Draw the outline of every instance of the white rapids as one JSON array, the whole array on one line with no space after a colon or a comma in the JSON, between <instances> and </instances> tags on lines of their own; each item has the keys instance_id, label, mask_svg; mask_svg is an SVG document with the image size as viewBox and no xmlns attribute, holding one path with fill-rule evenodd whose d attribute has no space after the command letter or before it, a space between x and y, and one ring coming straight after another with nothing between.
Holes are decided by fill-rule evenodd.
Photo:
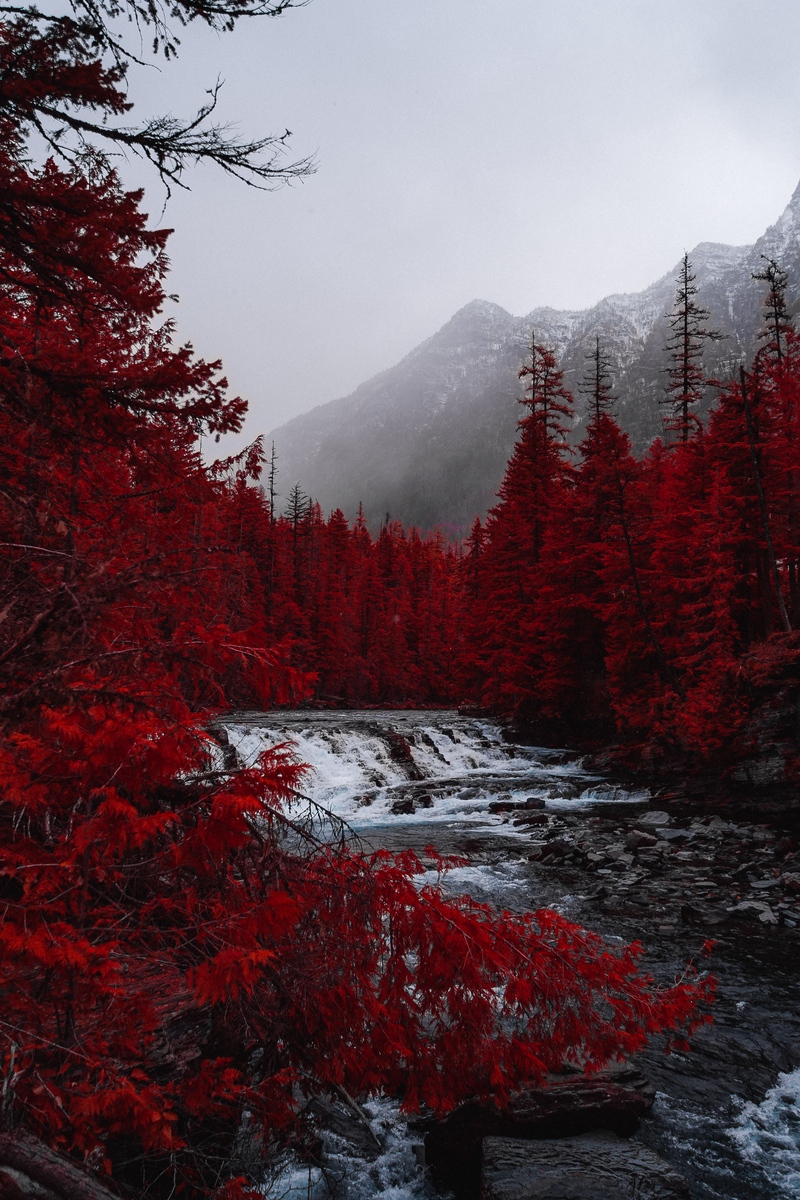
<instances>
[{"instance_id":1,"label":"white rapids","mask_svg":"<svg viewBox=\"0 0 800 1200\"><path fill-rule=\"evenodd\" d=\"M514 828L499 814L487 811L490 800L520 804L526 800L543 801L548 809L571 809L610 802L646 803L651 797L647 790L627 791L585 770L576 754L508 743L495 723L447 710L392 711L235 713L221 722L243 766L251 764L262 750L291 741L298 759L310 767L301 790L359 833L397 820L397 803L411 797L414 811L403 811L403 823L438 824L452 822L513 834ZM405 744L398 756L398 738Z\"/></svg>"},{"instance_id":2,"label":"white rapids","mask_svg":"<svg viewBox=\"0 0 800 1200\"><path fill-rule=\"evenodd\" d=\"M309 765L300 789L307 798L346 823L366 847L394 849L431 842L450 852L449 845L479 848L475 860L452 869L443 879L444 890L514 910L550 905L570 916L571 894L547 894L547 876L528 861L525 843L538 835L515 823L518 809L543 807L560 821L575 823L577 809L588 820L608 805L645 806L655 798L645 789L631 790L612 784L588 770L578 753L510 743L492 721L447 710L317 711L236 712L216 722L224 769L252 764L263 750L290 743L298 761ZM682 1162L697 1159L704 1167L692 1187L694 1200L800 1200L800 1070L784 1074L759 1104L733 1095L723 1113L660 1093L656 1109L667 1139L664 1149L679 1168ZM364 1103L382 1152L369 1161L330 1132L324 1132L325 1167L292 1163L264 1189L270 1200L435 1200L436 1195L415 1151L417 1139L393 1100L374 1098ZM420 883L438 882L433 869L420 876Z\"/></svg>"},{"instance_id":3,"label":"white rapids","mask_svg":"<svg viewBox=\"0 0 800 1200\"><path fill-rule=\"evenodd\" d=\"M757 1105L751 1102L744 1104L735 1125L727 1132L743 1158L761 1169L776 1188L776 1196L800 1197L800 1070L780 1074L776 1085L768 1091L763 1101Z\"/></svg>"}]
</instances>

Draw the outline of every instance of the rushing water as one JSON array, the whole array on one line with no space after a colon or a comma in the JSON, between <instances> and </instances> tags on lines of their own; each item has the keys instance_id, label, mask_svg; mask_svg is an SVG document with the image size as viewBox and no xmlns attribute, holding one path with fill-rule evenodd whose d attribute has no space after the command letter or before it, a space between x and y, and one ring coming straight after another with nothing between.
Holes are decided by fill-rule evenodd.
<instances>
[{"instance_id":1,"label":"rushing water","mask_svg":"<svg viewBox=\"0 0 800 1200\"><path fill-rule=\"evenodd\" d=\"M670 979L698 946L698 932L680 928L665 936L654 912L650 922L600 916L585 903L593 880L527 861L532 834L488 806L494 802L539 801L566 820L583 822L599 812L620 812L620 805L646 807L652 799L647 791L626 791L585 770L575 753L508 744L492 722L438 711L290 712L234 715L224 723L228 738L243 764L271 745L291 741L310 770L304 782L304 793L346 822L367 848L421 848L433 842L442 852L465 854L472 863L447 875L447 888L514 909L552 906L618 940L640 937L648 947L648 966L660 979ZM800 1015L797 1004L797 944L724 926L712 964L720 985L713 1029L700 1031L690 1054L666 1057L655 1047L642 1055L642 1067L658 1088L657 1103L637 1135L689 1177L694 1200L781 1200L800 1197ZM279 1190L292 1197L336 1194L346 1200L417 1200L430 1191L405 1126L394 1105L384 1100L370 1104L369 1112L385 1150L373 1163L360 1160L332 1135L328 1138L326 1170L288 1172Z\"/></svg>"}]
</instances>

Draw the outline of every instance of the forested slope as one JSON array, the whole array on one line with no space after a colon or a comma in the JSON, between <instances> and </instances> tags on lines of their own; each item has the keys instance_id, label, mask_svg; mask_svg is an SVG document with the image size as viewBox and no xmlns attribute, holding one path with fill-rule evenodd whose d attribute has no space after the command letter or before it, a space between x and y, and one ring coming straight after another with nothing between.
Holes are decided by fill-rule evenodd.
<instances>
[{"instance_id":1,"label":"forested slope","mask_svg":"<svg viewBox=\"0 0 800 1200\"><path fill-rule=\"evenodd\" d=\"M672 306L677 266L641 293L609 296L584 312L540 308L520 318L491 303L474 300L394 367L360 386L351 396L322 405L269 434L278 449L280 489L286 495L297 481L328 510L338 506L353 520L360 502L373 531L387 513L407 525L465 533L475 515L484 515L492 503L515 442L519 372L533 333L557 354L567 383L576 396L577 442L583 435L587 401L577 392L595 337L600 335L614 363L619 420L639 454L662 432L661 405L665 385L667 318ZM790 276L789 301L793 305L800 293L800 187L779 219L753 246L733 247L703 242L690 252L702 305L710 311L712 324L727 336L707 357L708 374L728 378L741 360L749 361L755 351L761 293L750 277L763 266L762 255L779 259ZM715 394L707 392L700 409L707 414Z\"/></svg>"}]
</instances>

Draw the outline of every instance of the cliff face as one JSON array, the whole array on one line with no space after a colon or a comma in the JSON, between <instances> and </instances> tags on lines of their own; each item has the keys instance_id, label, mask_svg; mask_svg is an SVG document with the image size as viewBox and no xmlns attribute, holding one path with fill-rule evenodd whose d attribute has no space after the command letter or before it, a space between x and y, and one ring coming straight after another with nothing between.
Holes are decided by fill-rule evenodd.
<instances>
[{"instance_id":1,"label":"cliff face","mask_svg":"<svg viewBox=\"0 0 800 1200\"><path fill-rule=\"evenodd\" d=\"M613 359L619 418L640 451L660 432L668 317L674 301L678 265L641 293L608 296L589 310L575 312L541 308L517 318L495 304L477 299L460 310L441 329L393 367L361 385L353 394L305 413L270 434L278 453L282 493L297 481L327 509L339 506L351 518L362 501L370 524L377 524L386 514L425 529L437 526L460 534L492 504L515 440L520 386L516 376L532 334L556 350L568 384L576 391L585 371L585 356L599 333ZM726 340L707 347L706 371L724 379L754 352L764 286L751 278L763 265L762 256L775 257L789 273L792 301L800 297L800 184L782 216L753 246L735 247L703 242L690 252L701 304L711 312L711 325L727 335ZM581 399L576 394L578 413L576 437L580 437ZM714 401L708 393L705 409Z\"/></svg>"}]
</instances>

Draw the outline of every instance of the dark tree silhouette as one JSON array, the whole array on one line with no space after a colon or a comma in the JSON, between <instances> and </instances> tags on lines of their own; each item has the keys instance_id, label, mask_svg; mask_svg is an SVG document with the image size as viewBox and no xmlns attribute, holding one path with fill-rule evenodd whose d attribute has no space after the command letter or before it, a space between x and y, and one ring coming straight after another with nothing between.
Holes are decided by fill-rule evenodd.
<instances>
[{"instance_id":1,"label":"dark tree silhouette","mask_svg":"<svg viewBox=\"0 0 800 1200\"><path fill-rule=\"evenodd\" d=\"M612 391L613 383L611 358L602 346L600 336L596 335L594 349L586 355L587 369L579 390L584 395L588 396L592 418L595 422L599 421L601 413L611 413L616 399Z\"/></svg>"},{"instance_id":2,"label":"dark tree silhouette","mask_svg":"<svg viewBox=\"0 0 800 1200\"><path fill-rule=\"evenodd\" d=\"M779 363L783 360L787 337L794 329L793 319L789 312L786 295L788 284L788 274L774 259L763 256L765 260L765 267L759 272L753 273L752 279L767 283L768 287L763 306L764 327L759 333L759 339L765 343L760 352L773 355Z\"/></svg>"},{"instance_id":3,"label":"dark tree silhouette","mask_svg":"<svg viewBox=\"0 0 800 1200\"><path fill-rule=\"evenodd\" d=\"M238 20L248 16L276 17L298 4L296 0L262 3L257 0L170 0L163 5L155 0L70 0L71 14L12 4L0 4L0 15L5 14L0 49L0 117L10 121L19 137L27 138L37 132L58 157L74 162L103 149L133 152L152 163L167 186L181 184L186 167L207 160L254 187L275 188L313 171L311 160L284 161L290 131L249 140L238 138L230 128L213 120L221 85L217 80L193 117L183 120L167 113L136 125L121 120L128 109L128 71L131 64L141 62L141 39L152 35L152 53L175 57L180 41L169 26L200 22L219 32L232 29ZM127 26L134 34L138 50L131 49L119 33Z\"/></svg>"},{"instance_id":4,"label":"dark tree silhouette","mask_svg":"<svg viewBox=\"0 0 800 1200\"><path fill-rule=\"evenodd\" d=\"M705 391L706 381L701 365L704 342L722 340L725 335L705 327L710 314L696 302L697 289L688 254L684 253L677 281L678 285L673 312L669 317L671 332L666 345L670 358L665 402L669 410L665 423L666 429L680 442L686 443L701 426L695 410Z\"/></svg>"}]
</instances>

